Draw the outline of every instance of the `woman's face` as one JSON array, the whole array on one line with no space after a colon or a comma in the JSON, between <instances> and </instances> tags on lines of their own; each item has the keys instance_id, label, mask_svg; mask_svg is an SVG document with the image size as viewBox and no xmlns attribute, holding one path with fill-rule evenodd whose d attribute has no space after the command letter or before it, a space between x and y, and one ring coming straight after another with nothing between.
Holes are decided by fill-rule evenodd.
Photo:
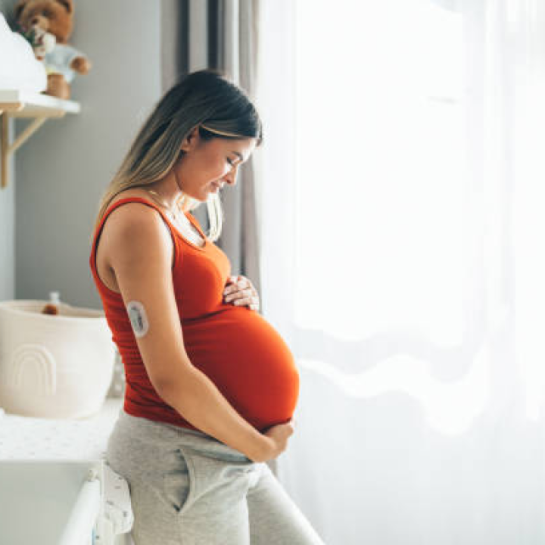
<instances>
[{"instance_id":1,"label":"woman's face","mask_svg":"<svg viewBox=\"0 0 545 545\"><path fill-rule=\"evenodd\" d=\"M210 193L216 193L224 184L235 185L239 165L248 160L256 145L256 138L250 138L233 140L221 138L217 138L207 141L200 139L197 128L183 141L181 149L185 152L174 167L177 175L179 187L186 194L200 201L206 201Z\"/></svg>"}]
</instances>

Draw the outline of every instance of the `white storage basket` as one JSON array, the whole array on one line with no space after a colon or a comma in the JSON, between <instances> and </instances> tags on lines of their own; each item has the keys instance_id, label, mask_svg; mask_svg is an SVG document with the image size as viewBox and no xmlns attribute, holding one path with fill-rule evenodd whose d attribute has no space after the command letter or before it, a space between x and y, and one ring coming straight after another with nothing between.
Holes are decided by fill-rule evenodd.
<instances>
[{"instance_id":1,"label":"white storage basket","mask_svg":"<svg viewBox=\"0 0 545 545\"><path fill-rule=\"evenodd\" d=\"M58 303L59 315L41 314L42 308L51 301L23 300L0 302L0 405L8 413L47 418L77 418L89 416L99 411L103 403L112 378L115 349L103 311L73 307L64 303Z\"/></svg>"}]
</instances>

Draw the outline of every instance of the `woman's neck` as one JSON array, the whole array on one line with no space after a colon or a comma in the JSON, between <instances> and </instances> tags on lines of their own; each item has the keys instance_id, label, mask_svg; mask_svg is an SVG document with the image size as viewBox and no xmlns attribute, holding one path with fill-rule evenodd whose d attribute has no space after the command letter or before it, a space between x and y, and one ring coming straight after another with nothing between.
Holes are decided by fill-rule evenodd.
<instances>
[{"instance_id":1,"label":"woman's neck","mask_svg":"<svg viewBox=\"0 0 545 545\"><path fill-rule=\"evenodd\" d=\"M146 189L150 190L150 189L157 193L165 206L166 206L171 210L175 210L175 205L178 200L183 194L178 184L177 177L172 169L164 178L152 184L146 186Z\"/></svg>"}]
</instances>

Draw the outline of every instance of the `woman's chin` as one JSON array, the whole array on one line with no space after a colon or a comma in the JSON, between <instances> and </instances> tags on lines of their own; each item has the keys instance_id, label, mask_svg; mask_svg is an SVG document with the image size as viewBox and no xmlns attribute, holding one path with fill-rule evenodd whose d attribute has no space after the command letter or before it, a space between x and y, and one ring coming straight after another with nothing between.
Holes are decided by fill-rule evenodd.
<instances>
[{"instance_id":1,"label":"woman's chin","mask_svg":"<svg viewBox=\"0 0 545 545\"><path fill-rule=\"evenodd\" d=\"M196 200L200 202L206 202L208 199L210 192L206 191L197 195L191 194L186 193L186 195L192 199Z\"/></svg>"},{"instance_id":2,"label":"woman's chin","mask_svg":"<svg viewBox=\"0 0 545 545\"><path fill-rule=\"evenodd\" d=\"M219 192L219 188L215 187L212 185L203 189L201 193L197 195L186 193L187 196L198 201L203 203L208 201L210 199L211 195L217 194Z\"/></svg>"}]
</instances>

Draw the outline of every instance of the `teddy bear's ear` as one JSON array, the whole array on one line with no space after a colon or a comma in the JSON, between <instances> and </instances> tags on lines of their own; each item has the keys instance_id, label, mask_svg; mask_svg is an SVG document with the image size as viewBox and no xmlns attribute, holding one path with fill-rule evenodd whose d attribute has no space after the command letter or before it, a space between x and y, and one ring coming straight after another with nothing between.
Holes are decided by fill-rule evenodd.
<instances>
[{"instance_id":1,"label":"teddy bear's ear","mask_svg":"<svg viewBox=\"0 0 545 545\"><path fill-rule=\"evenodd\" d=\"M30 0L19 0L15 6L14 9L14 17L16 21L18 21L26 5L29 1Z\"/></svg>"},{"instance_id":2,"label":"teddy bear's ear","mask_svg":"<svg viewBox=\"0 0 545 545\"><path fill-rule=\"evenodd\" d=\"M62 5L66 9L68 13L72 13L73 11L73 4L72 0L56 0L57 2L58 3Z\"/></svg>"}]
</instances>

